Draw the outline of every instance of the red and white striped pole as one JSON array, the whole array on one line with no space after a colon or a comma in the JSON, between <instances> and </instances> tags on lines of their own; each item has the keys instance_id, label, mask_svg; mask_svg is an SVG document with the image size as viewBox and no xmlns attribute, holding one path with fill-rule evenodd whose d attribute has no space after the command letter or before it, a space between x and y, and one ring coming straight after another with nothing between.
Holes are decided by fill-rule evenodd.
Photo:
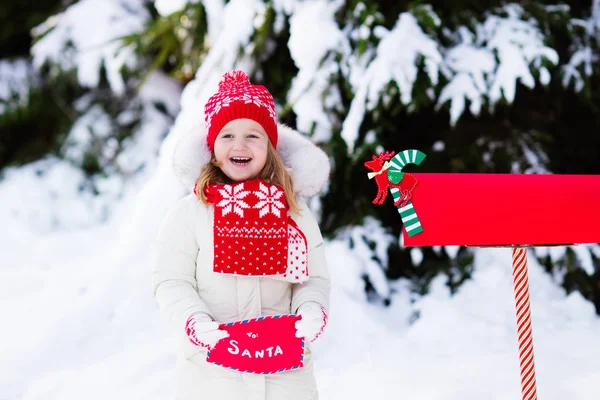
<instances>
[{"instance_id":1,"label":"red and white striped pole","mask_svg":"<svg viewBox=\"0 0 600 400\"><path fill-rule=\"evenodd\" d=\"M533 400L537 399L536 383L534 361L532 330L530 309L528 277L526 249L521 247L513 248L513 277L517 323L517 328L519 352L520 359L522 400Z\"/></svg>"}]
</instances>

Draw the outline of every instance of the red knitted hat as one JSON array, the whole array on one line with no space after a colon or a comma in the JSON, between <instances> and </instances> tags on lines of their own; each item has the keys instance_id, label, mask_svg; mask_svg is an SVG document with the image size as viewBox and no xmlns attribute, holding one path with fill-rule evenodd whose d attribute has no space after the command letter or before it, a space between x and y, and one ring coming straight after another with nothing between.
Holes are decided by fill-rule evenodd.
<instances>
[{"instance_id":1,"label":"red knitted hat","mask_svg":"<svg viewBox=\"0 0 600 400\"><path fill-rule=\"evenodd\" d=\"M274 100L269 91L263 86L251 84L247 75L242 70L233 70L224 74L219 84L218 91L209 98L205 106L205 119L207 134L207 143L212 152L216 137L223 127L232 120L243 118L251 119L260 124L266 132L272 144L276 148L278 139L277 122Z\"/></svg>"}]
</instances>

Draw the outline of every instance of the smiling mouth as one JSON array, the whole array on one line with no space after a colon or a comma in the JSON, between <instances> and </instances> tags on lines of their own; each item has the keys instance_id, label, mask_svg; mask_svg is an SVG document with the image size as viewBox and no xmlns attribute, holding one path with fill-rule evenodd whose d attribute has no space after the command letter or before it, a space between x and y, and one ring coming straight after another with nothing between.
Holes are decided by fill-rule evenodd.
<instances>
[{"instance_id":1,"label":"smiling mouth","mask_svg":"<svg viewBox=\"0 0 600 400\"><path fill-rule=\"evenodd\" d=\"M246 157L231 157L230 160L234 165L246 165L253 159Z\"/></svg>"}]
</instances>

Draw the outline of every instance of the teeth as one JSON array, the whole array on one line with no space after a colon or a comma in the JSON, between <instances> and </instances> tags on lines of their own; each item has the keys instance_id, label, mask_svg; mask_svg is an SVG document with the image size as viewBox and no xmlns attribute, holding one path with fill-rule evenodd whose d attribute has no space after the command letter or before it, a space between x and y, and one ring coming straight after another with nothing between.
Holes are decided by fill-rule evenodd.
<instances>
[{"instance_id":1,"label":"teeth","mask_svg":"<svg viewBox=\"0 0 600 400\"><path fill-rule=\"evenodd\" d=\"M245 162L250 161L250 158L236 157L234 157L230 158L234 161Z\"/></svg>"}]
</instances>

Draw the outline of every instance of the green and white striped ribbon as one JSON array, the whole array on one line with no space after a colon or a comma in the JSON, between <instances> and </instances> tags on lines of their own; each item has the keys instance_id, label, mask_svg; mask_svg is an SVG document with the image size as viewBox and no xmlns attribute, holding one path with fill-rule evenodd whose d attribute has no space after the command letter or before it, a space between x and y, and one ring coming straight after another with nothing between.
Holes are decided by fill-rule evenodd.
<instances>
[{"instance_id":1,"label":"green and white striped ribbon","mask_svg":"<svg viewBox=\"0 0 600 400\"><path fill-rule=\"evenodd\" d=\"M398 207L398 211L404 224L408 236L413 236L419 233L424 232L413 205L411 200L406 205L402 207ZM399 200L400 196L400 191L396 188L390 188L390 192L391 192L395 202Z\"/></svg>"},{"instance_id":2,"label":"green and white striped ribbon","mask_svg":"<svg viewBox=\"0 0 600 400\"><path fill-rule=\"evenodd\" d=\"M418 150L410 149L412 150L405 150L395 155L390 161L390 167L388 170L388 180L394 184L398 184L402 179L404 174L401 169L407 164L413 164L420 165L426 156L424 153Z\"/></svg>"}]
</instances>

